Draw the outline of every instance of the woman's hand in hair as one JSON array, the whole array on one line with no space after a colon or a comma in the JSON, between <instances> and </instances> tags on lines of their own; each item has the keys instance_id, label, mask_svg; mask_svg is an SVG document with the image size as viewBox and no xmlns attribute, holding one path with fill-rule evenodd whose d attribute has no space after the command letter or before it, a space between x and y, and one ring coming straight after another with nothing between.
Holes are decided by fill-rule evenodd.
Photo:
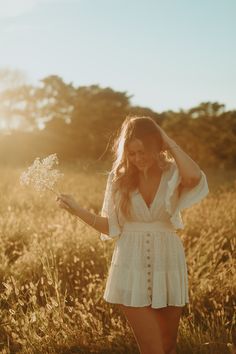
<instances>
[{"instance_id":1,"label":"woman's hand in hair","mask_svg":"<svg viewBox=\"0 0 236 354\"><path fill-rule=\"evenodd\" d=\"M158 128L161 134L161 135L163 142L163 148L164 150L169 149L169 147L174 145L175 143L176 145L176 142L168 136L165 132L160 126L159 124L158 127Z\"/></svg>"},{"instance_id":2,"label":"woman's hand in hair","mask_svg":"<svg viewBox=\"0 0 236 354\"><path fill-rule=\"evenodd\" d=\"M58 204L58 206L66 210L70 213L74 215L76 215L77 211L79 207L78 203L75 200L72 195L66 194L61 194L55 198Z\"/></svg>"}]
</instances>

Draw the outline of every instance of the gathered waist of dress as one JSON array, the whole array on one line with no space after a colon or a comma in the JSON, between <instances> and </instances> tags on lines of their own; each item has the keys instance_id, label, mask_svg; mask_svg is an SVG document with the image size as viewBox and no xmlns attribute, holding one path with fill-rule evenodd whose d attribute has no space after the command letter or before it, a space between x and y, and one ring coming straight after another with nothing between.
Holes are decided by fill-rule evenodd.
<instances>
[{"instance_id":1,"label":"gathered waist of dress","mask_svg":"<svg viewBox=\"0 0 236 354\"><path fill-rule=\"evenodd\" d=\"M147 222L135 222L137 221L131 222L125 222L123 226L123 231L151 231L170 231L174 232L176 231L174 227L170 222L166 221L161 221L157 220L159 221Z\"/></svg>"}]
</instances>

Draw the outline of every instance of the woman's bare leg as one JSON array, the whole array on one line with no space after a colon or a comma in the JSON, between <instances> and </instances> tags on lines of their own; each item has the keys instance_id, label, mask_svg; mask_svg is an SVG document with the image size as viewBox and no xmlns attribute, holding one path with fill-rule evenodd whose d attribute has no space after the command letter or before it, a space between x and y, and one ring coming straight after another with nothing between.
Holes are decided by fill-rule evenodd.
<instances>
[{"instance_id":1,"label":"woman's bare leg","mask_svg":"<svg viewBox=\"0 0 236 354\"><path fill-rule=\"evenodd\" d=\"M176 354L177 339L178 333L178 329L182 312L183 308L183 307L172 306L168 306L163 308L153 309L154 311L159 324L163 345L164 350L165 354Z\"/></svg>"},{"instance_id":2,"label":"woman's bare leg","mask_svg":"<svg viewBox=\"0 0 236 354\"><path fill-rule=\"evenodd\" d=\"M139 348L141 354L165 354L163 347L160 328L159 325L155 310L149 306L141 307L135 307L127 306L120 304L118 304L120 308L123 312L131 327L135 338Z\"/></svg>"}]
</instances>

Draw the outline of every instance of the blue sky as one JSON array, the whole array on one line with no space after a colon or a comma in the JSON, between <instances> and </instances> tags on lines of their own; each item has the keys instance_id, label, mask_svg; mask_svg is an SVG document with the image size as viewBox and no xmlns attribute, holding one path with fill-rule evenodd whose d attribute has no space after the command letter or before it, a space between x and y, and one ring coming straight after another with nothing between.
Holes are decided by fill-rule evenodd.
<instances>
[{"instance_id":1,"label":"blue sky","mask_svg":"<svg viewBox=\"0 0 236 354\"><path fill-rule=\"evenodd\" d=\"M187 109L205 101L216 101L226 105L226 109L236 109L236 48L235 44L236 32L236 0L230 0L154 0L62 0L0 0L0 69L5 67L24 70L33 83L44 77L53 74L61 76L65 82L73 82L75 86L95 84L105 87L109 86L117 91L124 91L133 96L131 103L152 108L156 111Z\"/></svg>"}]
</instances>

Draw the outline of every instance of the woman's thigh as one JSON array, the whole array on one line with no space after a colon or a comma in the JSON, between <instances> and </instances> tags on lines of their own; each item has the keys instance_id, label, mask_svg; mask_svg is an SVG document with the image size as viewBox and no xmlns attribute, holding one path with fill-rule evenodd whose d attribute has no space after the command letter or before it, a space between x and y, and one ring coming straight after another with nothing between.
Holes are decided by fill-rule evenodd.
<instances>
[{"instance_id":1,"label":"woman's thigh","mask_svg":"<svg viewBox=\"0 0 236 354\"><path fill-rule=\"evenodd\" d=\"M176 341L177 343L178 330L181 316L183 309L183 307L173 306L169 306L161 308L155 309L154 308L155 317L157 318L159 325L162 339L164 348L170 348L175 347Z\"/></svg>"},{"instance_id":2,"label":"woman's thigh","mask_svg":"<svg viewBox=\"0 0 236 354\"><path fill-rule=\"evenodd\" d=\"M138 343L142 353L150 351L154 348L157 350L156 353L164 353L162 346L162 342L161 333L158 321L155 310L151 306L137 307L126 306L121 304L117 304L123 312L131 327L133 331L135 338Z\"/></svg>"}]
</instances>

